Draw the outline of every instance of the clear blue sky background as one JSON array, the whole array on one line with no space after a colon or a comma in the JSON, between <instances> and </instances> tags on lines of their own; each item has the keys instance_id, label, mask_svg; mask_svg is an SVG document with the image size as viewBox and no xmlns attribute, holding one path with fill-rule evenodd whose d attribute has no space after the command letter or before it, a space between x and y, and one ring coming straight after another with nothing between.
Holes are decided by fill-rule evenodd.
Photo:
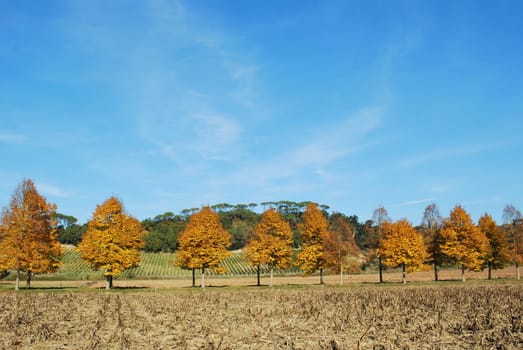
<instances>
[{"instance_id":1,"label":"clear blue sky background","mask_svg":"<svg viewBox=\"0 0 523 350\"><path fill-rule=\"evenodd\" d=\"M500 221L503 207L510 203L523 210L523 1L43 1L0 1L0 206L7 206L17 184L25 178L33 179L41 193L58 205L58 211L87 221L97 204L114 194L123 200L129 213L142 219L166 212L224 202L233 204L283 200L302 201L309 200L329 205L332 210L369 219L377 206L385 206L393 220L407 218L418 225L426 206L435 201L444 217L457 204L462 204L475 220L486 211Z\"/></svg>"}]
</instances>

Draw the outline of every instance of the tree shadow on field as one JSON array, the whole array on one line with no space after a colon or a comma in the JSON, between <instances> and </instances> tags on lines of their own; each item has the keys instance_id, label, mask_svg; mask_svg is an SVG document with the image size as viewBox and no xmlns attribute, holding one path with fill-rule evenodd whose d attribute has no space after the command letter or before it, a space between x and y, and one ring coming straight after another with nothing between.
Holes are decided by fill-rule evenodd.
<instances>
[{"instance_id":1,"label":"tree shadow on field","mask_svg":"<svg viewBox=\"0 0 523 350\"><path fill-rule=\"evenodd\" d=\"M28 288L24 286L20 286L19 292L20 291L22 292L27 291L31 291L36 292L40 291L47 292L52 292L54 291L59 292L76 291L80 289L79 287L73 286L64 286L62 287L52 286L32 287ZM13 285L8 288L5 287L8 285L3 285L0 289L1 290L15 290Z\"/></svg>"},{"instance_id":2,"label":"tree shadow on field","mask_svg":"<svg viewBox=\"0 0 523 350\"><path fill-rule=\"evenodd\" d=\"M275 285L271 286L268 284L261 284L259 285L255 284L251 284L245 286L248 288L253 289L259 288L260 289L293 289L304 288L314 286L319 286L319 284L303 284L295 283L297 284L289 283L287 284L273 284Z\"/></svg>"},{"instance_id":3,"label":"tree shadow on field","mask_svg":"<svg viewBox=\"0 0 523 350\"><path fill-rule=\"evenodd\" d=\"M144 290L151 289L153 288L142 286L114 286L108 290L123 291L140 290ZM98 290L107 290L105 286L101 286L94 289Z\"/></svg>"},{"instance_id":4,"label":"tree shadow on field","mask_svg":"<svg viewBox=\"0 0 523 350\"><path fill-rule=\"evenodd\" d=\"M140 286L117 286L112 288L112 289L119 290L137 290L150 289L150 287Z\"/></svg>"}]
</instances>

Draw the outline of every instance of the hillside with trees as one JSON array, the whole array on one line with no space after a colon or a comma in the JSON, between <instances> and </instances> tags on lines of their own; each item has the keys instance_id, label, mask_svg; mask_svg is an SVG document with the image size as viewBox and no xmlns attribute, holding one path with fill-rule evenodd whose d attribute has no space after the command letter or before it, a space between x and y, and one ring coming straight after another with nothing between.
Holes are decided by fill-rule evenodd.
<instances>
[{"instance_id":1,"label":"hillside with trees","mask_svg":"<svg viewBox=\"0 0 523 350\"><path fill-rule=\"evenodd\" d=\"M357 273L363 270L378 271L379 281L383 282L382 270L399 267L408 272L433 267L434 281L438 281L438 269L459 266L465 281L465 270L478 271L488 269L490 279L493 269L501 269L510 264L516 264L516 278L520 278L519 267L523 260L523 219L520 211L512 205L507 205L503 212L503 224L498 225L487 212L475 223L463 207L458 205L444 218L434 202L426 207L419 226L405 220L392 221L382 205L375 210L372 219L361 222L357 216L329 211L329 206L308 201L304 202L283 201L242 204L221 203L201 208L182 209L179 214L168 212L139 221L125 212L120 201L113 196L97 207L90 221L80 225L75 217L57 212L57 206L49 203L37 191L31 180L25 180L16 190L9 207L4 209L0 226L0 269L3 277L13 270L19 276L24 272L29 286L32 275L56 271L62 262L63 249L59 244L75 247L88 266L100 270L107 279L109 289L112 285L112 277L129 270L128 276L138 269L141 255L146 254L149 260L155 254L169 258L169 264L191 270L197 270L219 273L232 266L234 271L256 272L259 278L261 272L300 271L304 274L320 273L320 284L324 272L339 273L342 284L344 272ZM69 247L64 259L73 257Z\"/></svg>"}]
</instances>

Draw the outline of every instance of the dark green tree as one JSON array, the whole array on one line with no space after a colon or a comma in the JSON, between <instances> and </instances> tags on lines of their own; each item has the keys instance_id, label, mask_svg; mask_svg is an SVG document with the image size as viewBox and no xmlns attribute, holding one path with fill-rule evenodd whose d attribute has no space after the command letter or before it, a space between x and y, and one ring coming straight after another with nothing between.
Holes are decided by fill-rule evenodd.
<instances>
[{"instance_id":1,"label":"dark green tree","mask_svg":"<svg viewBox=\"0 0 523 350\"><path fill-rule=\"evenodd\" d=\"M142 226L147 233L144 237L145 244L144 249L145 251L156 252L171 252L176 250L177 246L178 237L185 227L187 221L187 217L180 215L176 215L171 212L167 212L159 215L151 219L146 219L141 222Z\"/></svg>"},{"instance_id":2,"label":"dark green tree","mask_svg":"<svg viewBox=\"0 0 523 350\"><path fill-rule=\"evenodd\" d=\"M87 224L79 225L77 224L78 220L73 216L63 214L59 213L56 213L55 218L57 221L57 237L58 241L62 244L78 245L87 229Z\"/></svg>"},{"instance_id":3,"label":"dark green tree","mask_svg":"<svg viewBox=\"0 0 523 350\"><path fill-rule=\"evenodd\" d=\"M223 226L231 235L232 239L232 244L229 249L234 250L240 249L244 247L251 236L254 227L259 219L260 215L249 209L247 205L230 206L229 204L230 210L219 211L218 215Z\"/></svg>"},{"instance_id":4,"label":"dark green tree","mask_svg":"<svg viewBox=\"0 0 523 350\"><path fill-rule=\"evenodd\" d=\"M381 233L382 225L386 222L390 222L390 218L389 218L387 210L382 206L381 206L374 210L373 215L373 221L375 225L375 228L377 232L377 243L376 248L380 246L381 240ZM379 277L379 282L383 284L383 276L382 272L383 268L382 265L382 261L383 257L379 254L377 254L378 261Z\"/></svg>"},{"instance_id":5,"label":"dark green tree","mask_svg":"<svg viewBox=\"0 0 523 350\"><path fill-rule=\"evenodd\" d=\"M425 243L430 257L430 262L432 263L434 271L434 277L435 281L438 281L438 266L439 266L446 261L446 257L441 250L441 246L443 243L440 236L440 232L443 226L443 220L436 204L432 203L426 207L424 213L420 229L424 236Z\"/></svg>"}]
</instances>

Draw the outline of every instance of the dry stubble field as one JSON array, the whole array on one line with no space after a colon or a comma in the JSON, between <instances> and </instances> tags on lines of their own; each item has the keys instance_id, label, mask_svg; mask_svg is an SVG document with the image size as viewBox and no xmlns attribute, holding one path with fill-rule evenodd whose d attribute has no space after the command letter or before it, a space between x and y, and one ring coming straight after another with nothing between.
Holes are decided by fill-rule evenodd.
<instances>
[{"instance_id":1,"label":"dry stubble field","mask_svg":"<svg viewBox=\"0 0 523 350\"><path fill-rule=\"evenodd\" d=\"M165 290L156 293L153 289L116 291L88 290L72 293L37 292L0 292L0 348L7 349L309 349L523 349L523 287L517 282L499 282L490 284L456 284L442 285L322 287L314 286L298 288L258 288L254 287Z\"/></svg>"}]
</instances>

